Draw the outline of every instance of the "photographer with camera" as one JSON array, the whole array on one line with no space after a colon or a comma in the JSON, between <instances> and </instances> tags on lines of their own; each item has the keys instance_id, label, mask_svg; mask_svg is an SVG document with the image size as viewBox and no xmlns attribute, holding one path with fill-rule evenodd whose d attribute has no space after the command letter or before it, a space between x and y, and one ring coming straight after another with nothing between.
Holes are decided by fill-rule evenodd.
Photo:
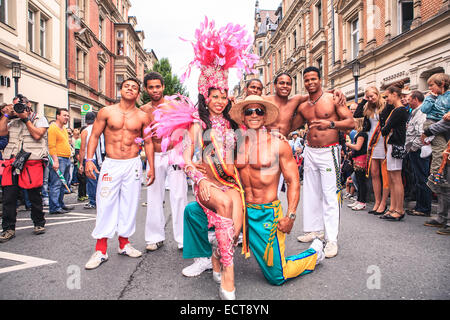
<instances>
[{"instance_id":1,"label":"photographer with camera","mask_svg":"<svg viewBox=\"0 0 450 320\"><path fill-rule=\"evenodd\" d=\"M27 98L19 94L13 101L13 105L8 105L3 108L2 112L3 116L0 120L0 136L5 136L9 134L9 143L3 151L4 169L2 178L3 194L3 208L2 227L3 231L0 235L0 242L5 242L15 237L15 228L17 212L17 198L20 192L20 188L27 189L32 206L31 209L31 218L34 224L34 234L41 234L45 232L45 221L41 193L41 189L43 182L44 159L47 155L47 133L48 123L45 117L41 117L31 110L30 103Z\"/></svg>"}]
</instances>

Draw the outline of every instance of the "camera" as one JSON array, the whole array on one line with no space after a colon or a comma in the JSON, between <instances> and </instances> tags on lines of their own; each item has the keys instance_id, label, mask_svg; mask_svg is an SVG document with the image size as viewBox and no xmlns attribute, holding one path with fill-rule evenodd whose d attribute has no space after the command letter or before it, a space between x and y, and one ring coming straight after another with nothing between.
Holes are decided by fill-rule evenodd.
<instances>
[{"instance_id":1,"label":"camera","mask_svg":"<svg viewBox=\"0 0 450 320\"><path fill-rule=\"evenodd\" d=\"M19 114L29 110L31 109L27 106L28 100L27 98L20 94L18 94L17 97L19 100L13 107L14 111Z\"/></svg>"}]
</instances>

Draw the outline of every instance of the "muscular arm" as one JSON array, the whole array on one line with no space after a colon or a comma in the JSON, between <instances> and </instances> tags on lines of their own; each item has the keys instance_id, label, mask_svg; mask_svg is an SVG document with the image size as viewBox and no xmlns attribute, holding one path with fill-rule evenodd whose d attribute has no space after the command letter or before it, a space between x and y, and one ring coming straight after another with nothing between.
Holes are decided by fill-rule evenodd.
<instances>
[{"instance_id":1,"label":"muscular arm","mask_svg":"<svg viewBox=\"0 0 450 320\"><path fill-rule=\"evenodd\" d=\"M80 164L79 171L82 173L84 170L84 166L83 161L85 157L85 153L87 141L87 130L83 130L81 133L80 137L81 141L80 150L78 155Z\"/></svg>"},{"instance_id":2,"label":"muscular arm","mask_svg":"<svg viewBox=\"0 0 450 320\"><path fill-rule=\"evenodd\" d=\"M147 186L151 185L154 181L155 176L154 173L154 150L153 141L151 138L144 140L144 148L147 160L149 165L149 169L147 175ZM150 116L146 113L145 118L146 116L146 120L144 125L142 128L142 137L146 137L144 132L145 128L149 125L151 121Z\"/></svg>"},{"instance_id":3,"label":"muscular arm","mask_svg":"<svg viewBox=\"0 0 450 320\"><path fill-rule=\"evenodd\" d=\"M338 115L340 120L335 122L336 129L343 131L350 130L354 129L355 125L353 115L349 109L344 105L336 105L336 111Z\"/></svg>"},{"instance_id":4,"label":"muscular arm","mask_svg":"<svg viewBox=\"0 0 450 320\"><path fill-rule=\"evenodd\" d=\"M296 112L296 114L292 122L290 133L291 132L295 130L296 130L301 127L305 124L305 120L302 115L300 111L299 112L300 107L299 109L300 106L298 106Z\"/></svg>"},{"instance_id":5,"label":"muscular arm","mask_svg":"<svg viewBox=\"0 0 450 320\"><path fill-rule=\"evenodd\" d=\"M281 171L283 175L287 185L287 191L288 209L287 214L292 213L296 213L300 195L300 183L299 174L298 170L297 165L292 155L291 147L285 142L280 142L280 151L279 158ZM280 219L278 225L278 229L283 232L289 234L295 221L291 219L286 216L284 218Z\"/></svg>"}]
</instances>

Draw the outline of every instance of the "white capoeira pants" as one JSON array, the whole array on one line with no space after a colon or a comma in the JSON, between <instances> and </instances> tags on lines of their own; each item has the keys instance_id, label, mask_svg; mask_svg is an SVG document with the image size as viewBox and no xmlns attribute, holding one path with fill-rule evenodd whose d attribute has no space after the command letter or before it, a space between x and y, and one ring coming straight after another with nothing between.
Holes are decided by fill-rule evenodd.
<instances>
[{"instance_id":1,"label":"white capoeira pants","mask_svg":"<svg viewBox=\"0 0 450 320\"><path fill-rule=\"evenodd\" d=\"M138 207L141 187L142 165L140 157L123 160L113 159L106 157L102 165L98 179L96 198L97 216L96 221L96 225L92 233L93 238L97 239L106 238L113 238L116 232L122 237L127 238L134 234L135 230L136 215Z\"/></svg>"},{"instance_id":2,"label":"white capoeira pants","mask_svg":"<svg viewBox=\"0 0 450 320\"><path fill-rule=\"evenodd\" d=\"M303 200L303 222L304 232L316 232L325 230L325 239L329 241L337 241L339 226L339 203L337 193L337 180L335 166L332 152L334 152L338 165L340 164L340 149L338 146L319 148L313 148L306 145L303 153L304 159Z\"/></svg>"},{"instance_id":3,"label":"white capoeira pants","mask_svg":"<svg viewBox=\"0 0 450 320\"><path fill-rule=\"evenodd\" d=\"M155 152L154 156L155 178L154 183L147 188L147 212L145 232L145 240L147 244L156 243L165 240L165 218L163 206L163 202L165 197L165 187L166 177L168 183L170 198L170 203L172 215L172 224L175 241L181 246L183 243L183 221L184 209L187 204L187 183L186 176L183 170L177 166L169 164L169 152L175 152L173 149L169 151L159 153Z\"/></svg>"}]
</instances>

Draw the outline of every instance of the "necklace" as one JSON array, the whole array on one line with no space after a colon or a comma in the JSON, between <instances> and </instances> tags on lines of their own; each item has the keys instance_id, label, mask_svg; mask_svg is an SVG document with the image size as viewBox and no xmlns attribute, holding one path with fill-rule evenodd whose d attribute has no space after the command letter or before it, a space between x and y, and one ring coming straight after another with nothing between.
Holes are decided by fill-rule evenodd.
<instances>
[{"instance_id":1,"label":"necklace","mask_svg":"<svg viewBox=\"0 0 450 320\"><path fill-rule=\"evenodd\" d=\"M315 105L320 99L323 95L323 89L322 92L320 96L315 101L311 101L311 99L309 99L309 102L313 105Z\"/></svg>"}]
</instances>

